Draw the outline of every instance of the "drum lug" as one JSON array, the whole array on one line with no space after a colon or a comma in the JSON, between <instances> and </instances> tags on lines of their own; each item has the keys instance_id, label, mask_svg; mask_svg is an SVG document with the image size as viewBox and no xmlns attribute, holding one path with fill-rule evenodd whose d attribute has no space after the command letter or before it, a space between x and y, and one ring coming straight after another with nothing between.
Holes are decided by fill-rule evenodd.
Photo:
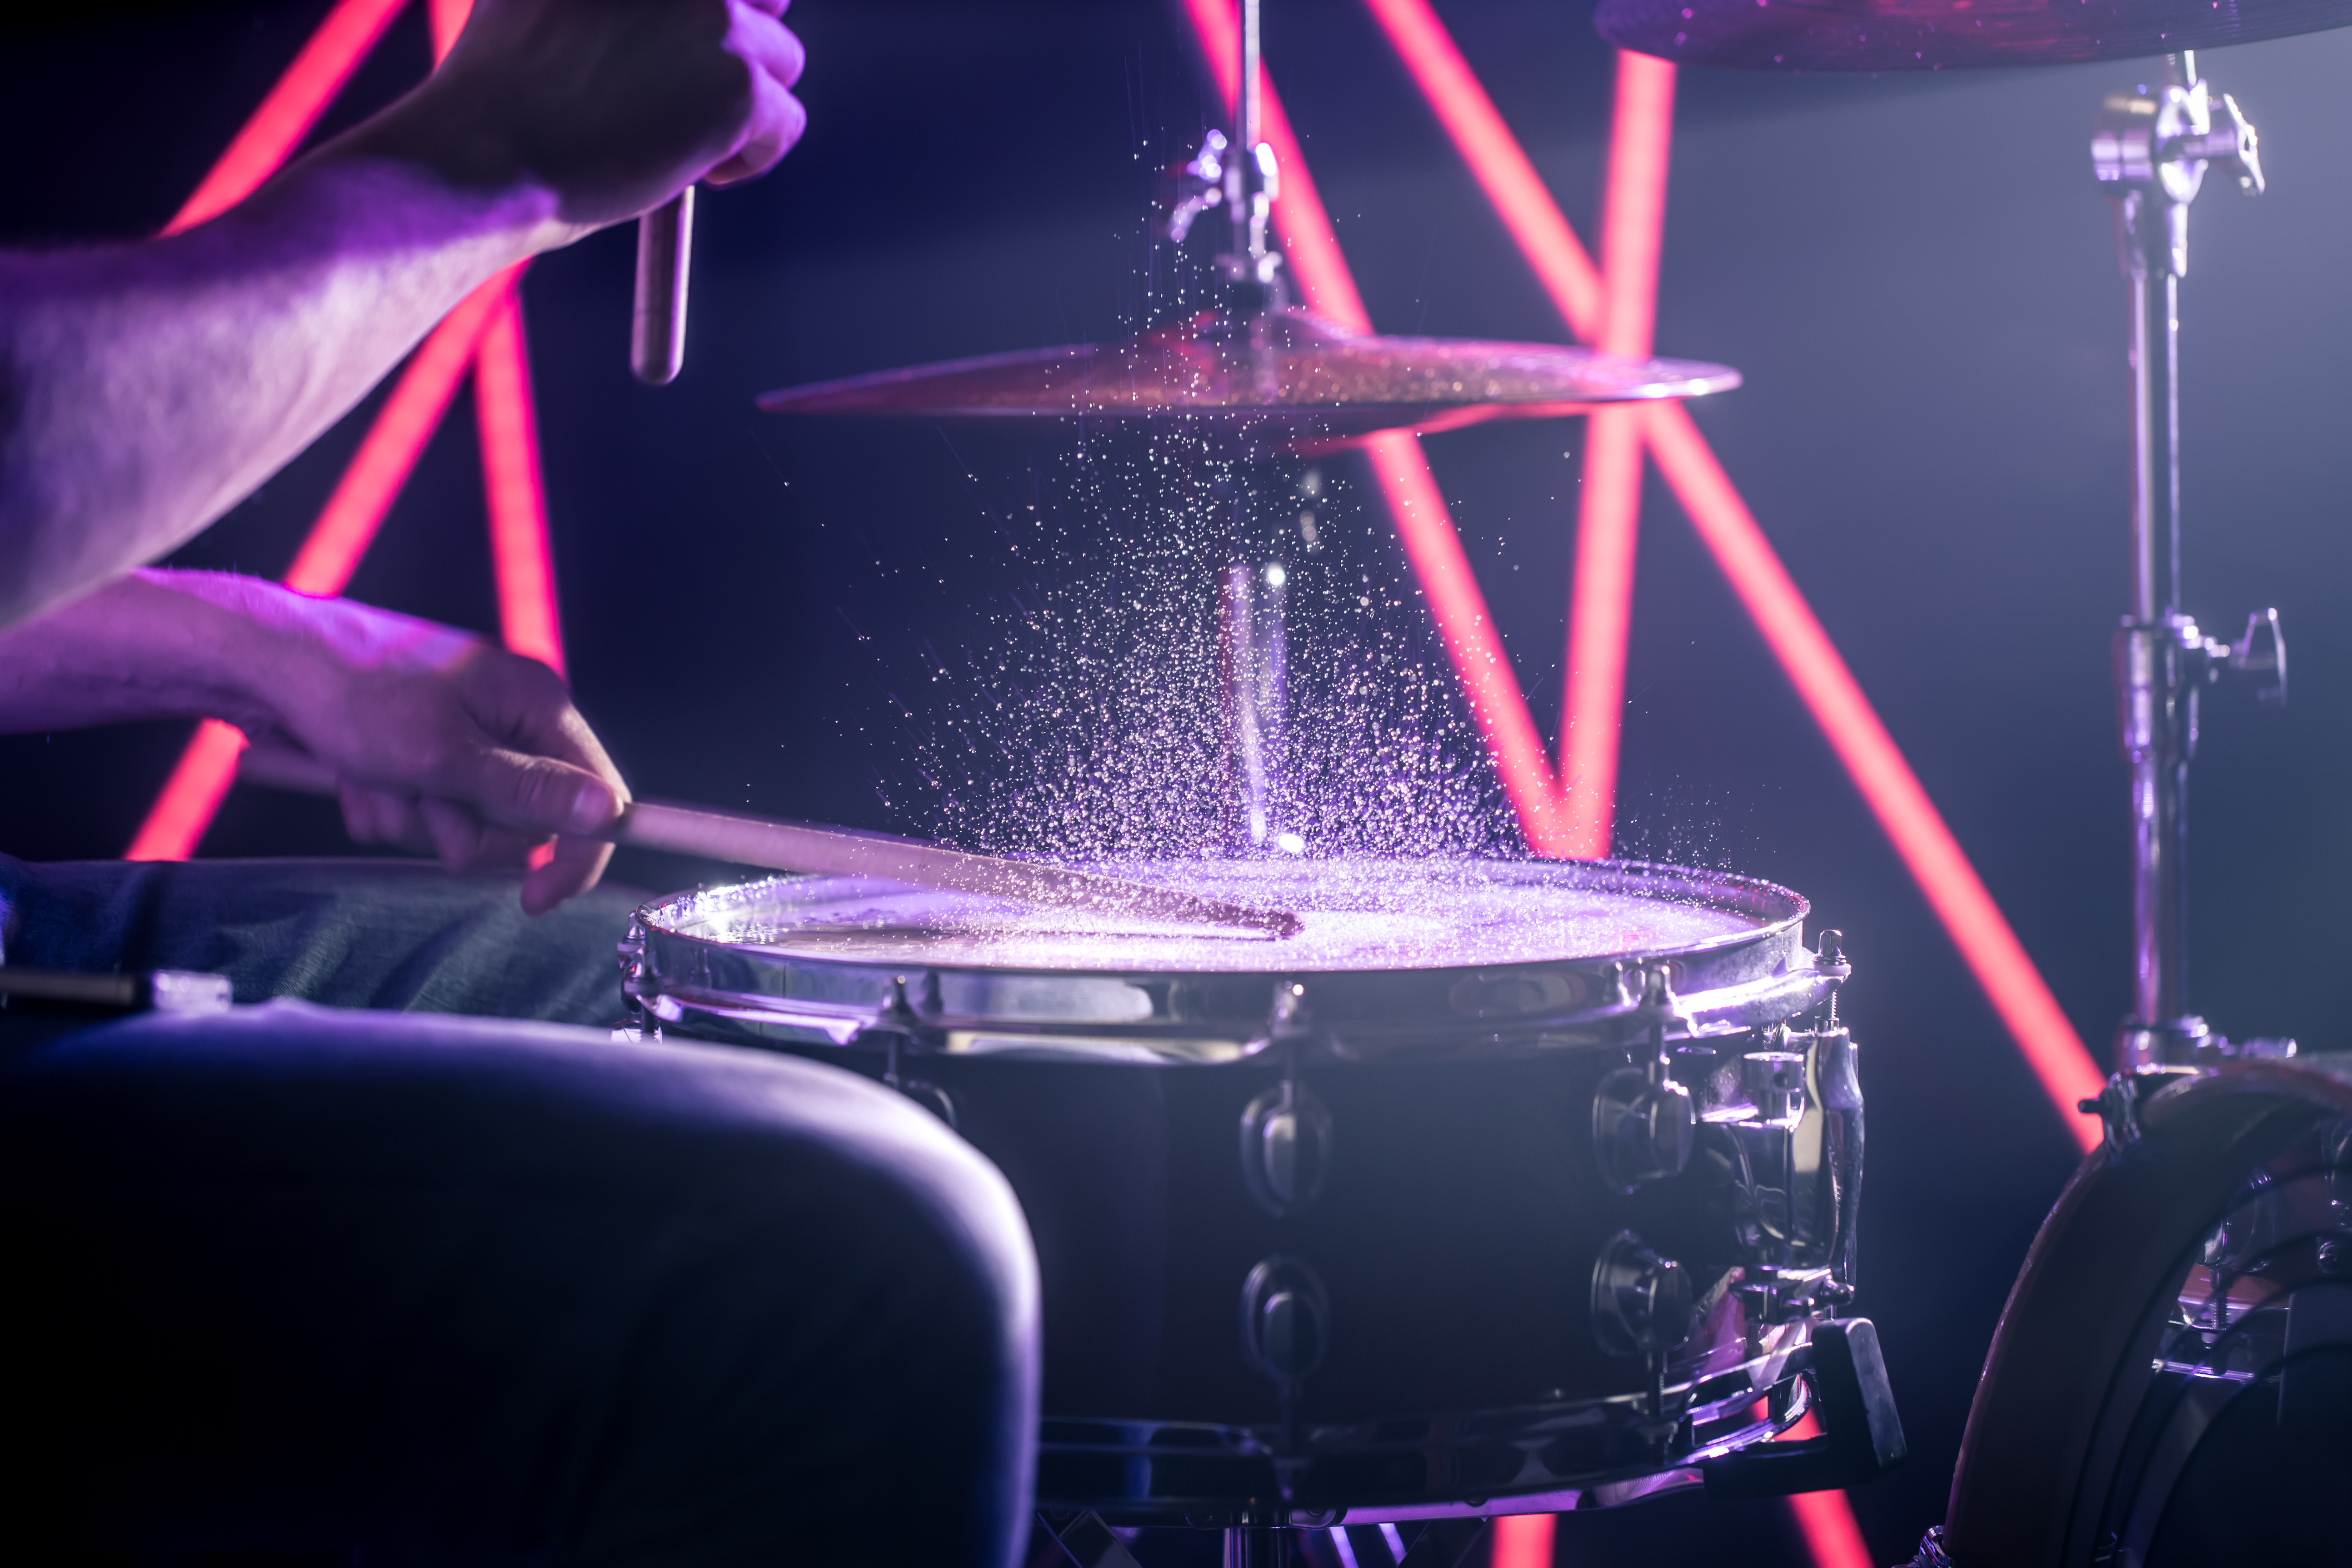
<instances>
[{"instance_id":1,"label":"drum lug","mask_svg":"<svg viewBox=\"0 0 2352 1568\"><path fill-rule=\"evenodd\" d=\"M1312 1012L1307 1001L1307 985L1302 982L1283 979L1276 984L1271 1000L1265 1035L1266 1043L1274 1043L1292 1039L1312 1033Z\"/></svg>"},{"instance_id":2,"label":"drum lug","mask_svg":"<svg viewBox=\"0 0 2352 1568\"><path fill-rule=\"evenodd\" d=\"M1245 1363L1255 1373L1282 1385L1286 1396L1321 1364L1328 1351L1330 1317L1328 1296L1317 1272L1302 1260L1276 1254L1255 1265L1244 1279L1239 1300L1242 1352Z\"/></svg>"},{"instance_id":3,"label":"drum lug","mask_svg":"<svg viewBox=\"0 0 2352 1568\"><path fill-rule=\"evenodd\" d=\"M638 999L642 986L648 974L646 931L642 923L633 916L626 934L615 946L623 993L634 1001Z\"/></svg>"},{"instance_id":4,"label":"drum lug","mask_svg":"<svg viewBox=\"0 0 2352 1568\"><path fill-rule=\"evenodd\" d=\"M1650 1025L1647 1058L1607 1075L1596 1090L1593 1110L1593 1142L1604 1181L1627 1194L1646 1183L1678 1175L1689 1165L1697 1120L1689 1090L1671 1077L1665 1037L1669 1025L1685 1019L1673 991L1671 969L1661 965L1633 971L1630 980L1640 987L1641 1001L1634 1011Z\"/></svg>"},{"instance_id":5,"label":"drum lug","mask_svg":"<svg viewBox=\"0 0 2352 1568\"><path fill-rule=\"evenodd\" d=\"M1240 1125L1240 1158L1245 1183L1258 1205L1276 1217L1287 1217L1306 1210L1318 1197L1329 1172L1333 1145L1333 1123L1328 1108L1293 1076L1287 1074L1280 1084L1261 1093L1244 1110Z\"/></svg>"},{"instance_id":6,"label":"drum lug","mask_svg":"<svg viewBox=\"0 0 2352 1568\"><path fill-rule=\"evenodd\" d=\"M1693 1293L1689 1273L1680 1263L1657 1254L1630 1230L1621 1232L1602 1248L1593 1272L1591 1315L1595 1338L1604 1351L1616 1355L1662 1356L1682 1344L1692 1331Z\"/></svg>"},{"instance_id":7,"label":"drum lug","mask_svg":"<svg viewBox=\"0 0 2352 1568\"><path fill-rule=\"evenodd\" d=\"M1593 1105L1593 1139L1602 1177L1615 1190L1629 1194L1646 1183L1677 1176L1688 1166L1694 1148L1696 1118L1688 1089L1669 1078L1654 1079L1650 1068L1627 1066L1606 1075L1596 1090Z\"/></svg>"}]
</instances>

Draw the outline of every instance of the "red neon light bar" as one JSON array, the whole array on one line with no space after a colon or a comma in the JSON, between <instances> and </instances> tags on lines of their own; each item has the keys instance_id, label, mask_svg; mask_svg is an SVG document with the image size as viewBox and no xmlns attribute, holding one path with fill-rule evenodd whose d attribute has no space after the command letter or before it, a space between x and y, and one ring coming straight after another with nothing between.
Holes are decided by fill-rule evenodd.
<instances>
[{"instance_id":1,"label":"red neon light bar","mask_svg":"<svg viewBox=\"0 0 2352 1568\"><path fill-rule=\"evenodd\" d=\"M1845 1492L1832 1490L1790 1496L1786 1500L1816 1568L1878 1568L1878 1560L1872 1555Z\"/></svg>"},{"instance_id":2,"label":"red neon light bar","mask_svg":"<svg viewBox=\"0 0 2352 1568\"><path fill-rule=\"evenodd\" d=\"M249 742L237 728L217 720L203 720L122 857L131 861L176 861L189 859L217 813L234 780L238 759Z\"/></svg>"},{"instance_id":3,"label":"red neon light bar","mask_svg":"<svg viewBox=\"0 0 2352 1568\"><path fill-rule=\"evenodd\" d=\"M436 66L445 59L469 16L473 0L428 0L427 18Z\"/></svg>"},{"instance_id":4,"label":"red neon light bar","mask_svg":"<svg viewBox=\"0 0 2352 1568\"><path fill-rule=\"evenodd\" d=\"M1559 773L1566 819L1565 856L1577 858L1603 858L1612 847L1628 642L1632 619L1643 458L1638 412L1596 409L1588 418L1568 628Z\"/></svg>"},{"instance_id":5,"label":"red neon light bar","mask_svg":"<svg viewBox=\"0 0 2352 1568\"><path fill-rule=\"evenodd\" d=\"M2076 1101L2100 1092L2104 1077L1712 452L1682 407L1659 404L1644 410L1646 439L1677 496L2018 1045L2073 1135L2086 1150L2099 1142L2099 1125L2075 1112Z\"/></svg>"},{"instance_id":6,"label":"red neon light bar","mask_svg":"<svg viewBox=\"0 0 2352 1568\"><path fill-rule=\"evenodd\" d=\"M561 675L565 669L536 423L520 293L509 289L493 311L480 341L475 364L478 434L485 480L493 565L504 643L511 650L542 661Z\"/></svg>"},{"instance_id":7,"label":"red neon light bar","mask_svg":"<svg viewBox=\"0 0 2352 1568\"><path fill-rule=\"evenodd\" d=\"M1568 638L1560 745L1560 776L1567 803L1569 854L1600 858L1611 851L1621 741L1625 668L1633 606L1643 464L1639 411L1598 409L1589 418ZM1609 353L1639 359L1651 352L1657 267L1661 250L1671 142L1675 67L1649 57L1621 52L1604 204L1603 261L1608 288L1601 311L1599 346ZM1374 0L1394 10L1399 0Z\"/></svg>"},{"instance_id":8,"label":"red neon light bar","mask_svg":"<svg viewBox=\"0 0 2352 1568\"><path fill-rule=\"evenodd\" d=\"M1503 1515L1494 1521L1488 1568L1553 1568L1557 1519L1551 1514Z\"/></svg>"},{"instance_id":9,"label":"red neon light bar","mask_svg":"<svg viewBox=\"0 0 2352 1568\"><path fill-rule=\"evenodd\" d=\"M1476 724L1496 767L1529 848L1539 856L1566 858L1573 849L1542 743L1417 437L1400 431L1370 437L1366 447L1410 564L1423 589Z\"/></svg>"},{"instance_id":10,"label":"red neon light bar","mask_svg":"<svg viewBox=\"0 0 2352 1568\"><path fill-rule=\"evenodd\" d=\"M405 4L405 0L340 0L163 233L175 234L212 218L251 195L289 158Z\"/></svg>"},{"instance_id":11,"label":"red neon light bar","mask_svg":"<svg viewBox=\"0 0 2352 1568\"><path fill-rule=\"evenodd\" d=\"M1515 240L1534 264L1539 280L1579 339L1590 340L1599 330L1603 293L1601 276L1448 33L1423 0L1365 0L1415 81L1465 154L1472 171Z\"/></svg>"}]
</instances>

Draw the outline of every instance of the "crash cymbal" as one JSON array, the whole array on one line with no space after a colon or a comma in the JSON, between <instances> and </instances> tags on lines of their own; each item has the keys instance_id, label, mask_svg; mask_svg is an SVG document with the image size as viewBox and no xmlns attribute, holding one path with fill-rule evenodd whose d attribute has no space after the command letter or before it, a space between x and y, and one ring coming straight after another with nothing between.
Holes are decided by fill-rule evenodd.
<instances>
[{"instance_id":1,"label":"crash cymbal","mask_svg":"<svg viewBox=\"0 0 2352 1568\"><path fill-rule=\"evenodd\" d=\"M1328 438L1382 429L1475 423L1481 418L1575 412L1599 403L1691 396L1738 386L1739 374L1724 366L1676 361L1619 359L1565 345L1353 334L1301 310L1285 308L1239 323L1214 311L1113 344L1065 346L890 371L769 393L759 406L778 413L957 420L1057 419L1123 429L1183 423L1213 441L1237 436L1253 444Z\"/></svg>"},{"instance_id":2,"label":"crash cymbal","mask_svg":"<svg viewBox=\"0 0 2352 1568\"><path fill-rule=\"evenodd\" d=\"M2278 37L2352 25L2352 0L1601 0L1594 25L1604 38L1622 47L1685 64L1778 71L1922 71L2138 58Z\"/></svg>"}]
</instances>

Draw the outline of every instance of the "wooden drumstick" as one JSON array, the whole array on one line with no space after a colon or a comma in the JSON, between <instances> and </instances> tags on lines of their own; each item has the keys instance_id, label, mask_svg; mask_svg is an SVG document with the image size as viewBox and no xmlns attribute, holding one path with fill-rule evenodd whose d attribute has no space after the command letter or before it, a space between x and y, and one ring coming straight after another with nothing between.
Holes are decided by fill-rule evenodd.
<instances>
[{"instance_id":1,"label":"wooden drumstick","mask_svg":"<svg viewBox=\"0 0 2352 1568\"><path fill-rule=\"evenodd\" d=\"M678 853L782 870L867 877L1044 906L1167 922L1240 927L1279 938L1296 935L1302 924L1293 912L1268 910L1055 865L972 854L910 839L838 827L802 824L668 803L636 801L613 827L593 837L619 845ZM239 776L244 782L299 793L334 795L338 789L333 773L311 757L275 748L248 748L240 759Z\"/></svg>"},{"instance_id":2,"label":"wooden drumstick","mask_svg":"<svg viewBox=\"0 0 2352 1568\"><path fill-rule=\"evenodd\" d=\"M665 385L675 379L682 368L695 189L689 184L675 198L640 217L632 322L630 363L636 378L649 385Z\"/></svg>"}]
</instances>

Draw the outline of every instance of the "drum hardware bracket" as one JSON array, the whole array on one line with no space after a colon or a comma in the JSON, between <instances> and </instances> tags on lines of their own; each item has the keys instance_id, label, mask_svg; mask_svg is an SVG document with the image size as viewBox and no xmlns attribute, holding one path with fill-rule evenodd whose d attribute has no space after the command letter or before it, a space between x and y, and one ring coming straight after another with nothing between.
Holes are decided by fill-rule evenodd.
<instances>
[{"instance_id":1,"label":"drum hardware bracket","mask_svg":"<svg viewBox=\"0 0 2352 1568\"><path fill-rule=\"evenodd\" d=\"M1820 973L1832 976L1841 983L1851 976L1852 967L1843 952L1843 931L1833 928L1825 928L1817 934L1814 953L1814 967ZM1830 1000L1833 1025L1835 994L1832 991Z\"/></svg>"},{"instance_id":2,"label":"drum hardware bracket","mask_svg":"<svg viewBox=\"0 0 2352 1568\"><path fill-rule=\"evenodd\" d=\"M1943 1526L1931 1526L1926 1533L1915 1556L1904 1568L1953 1568L1953 1562L1947 1548Z\"/></svg>"},{"instance_id":3,"label":"drum hardware bracket","mask_svg":"<svg viewBox=\"0 0 2352 1568\"><path fill-rule=\"evenodd\" d=\"M2099 1095L2078 1101L2079 1112L2101 1116L2105 1130L2104 1149L2111 1163L2133 1158L2145 1135L2139 1114L2142 1100L2176 1083L2192 1080L2202 1075L2197 1068L2152 1064L2129 1072L2118 1072L2110 1077Z\"/></svg>"},{"instance_id":4,"label":"drum hardware bracket","mask_svg":"<svg viewBox=\"0 0 2352 1568\"><path fill-rule=\"evenodd\" d=\"M886 1058L882 1083L938 1118L951 1131L957 1130L958 1119L953 1097L942 1087L925 1079L901 1077L900 1057L905 1043L928 1033L908 999L905 976L896 974L893 978L890 1002L877 1018L872 1032L881 1036Z\"/></svg>"},{"instance_id":5,"label":"drum hardware bracket","mask_svg":"<svg viewBox=\"0 0 2352 1568\"><path fill-rule=\"evenodd\" d=\"M1825 1433L1813 1438L1764 1444L1701 1462L1708 1497L1759 1497L1849 1488L1875 1479L1902 1462L1908 1451L1887 1378L1874 1324L1868 1319L1857 1318L1817 1323L1812 1330L1809 1377Z\"/></svg>"},{"instance_id":6,"label":"drum hardware bracket","mask_svg":"<svg viewBox=\"0 0 2352 1568\"><path fill-rule=\"evenodd\" d=\"M2197 693L2227 672L2248 678L2260 705L2284 708L2287 698L2287 651L2279 611L2268 606L2249 615L2244 634L2234 643L2206 636L2194 618L2176 613L2153 623L2126 618L2114 639L2119 737L2126 761L2183 764L2193 758L2199 735Z\"/></svg>"},{"instance_id":7,"label":"drum hardware bracket","mask_svg":"<svg viewBox=\"0 0 2352 1568\"><path fill-rule=\"evenodd\" d=\"M1192 159L1170 170L1164 180L1160 200L1160 230L1172 244L1182 245L1194 221L1208 210L1223 204L1225 177L1223 161L1230 143L1222 130L1210 128Z\"/></svg>"},{"instance_id":8,"label":"drum hardware bracket","mask_svg":"<svg viewBox=\"0 0 2352 1568\"><path fill-rule=\"evenodd\" d=\"M2205 1077L2222 1062L2241 1060L2294 1060L2299 1054L2298 1041L2286 1037L2255 1037L2235 1042L2204 1028L2202 1019L2189 1018L2164 1030L2126 1025L2125 1037L2136 1065L2111 1076L2098 1095L2078 1100L2078 1112L2100 1116L2104 1125L2104 1150L2111 1163L2135 1158L2144 1135L2140 1113L2144 1101L2174 1086Z\"/></svg>"},{"instance_id":9,"label":"drum hardware bracket","mask_svg":"<svg viewBox=\"0 0 2352 1568\"><path fill-rule=\"evenodd\" d=\"M1035 1518L1076 1568L1140 1568L1124 1543L1094 1510L1088 1510L1073 1515L1038 1511Z\"/></svg>"},{"instance_id":10,"label":"drum hardware bracket","mask_svg":"<svg viewBox=\"0 0 2352 1568\"><path fill-rule=\"evenodd\" d=\"M1823 1164L1829 1180L1822 1198L1832 1213L1829 1231L1829 1257L1832 1277L1818 1291L1818 1300L1835 1308L1852 1300L1858 1284L1858 1205L1864 1163L1864 1108L1859 1078L1858 1050L1849 1031L1836 1022L1833 994L1828 1022L1815 1033L1812 1086L1823 1115Z\"/></svg>"}]
</instances>

